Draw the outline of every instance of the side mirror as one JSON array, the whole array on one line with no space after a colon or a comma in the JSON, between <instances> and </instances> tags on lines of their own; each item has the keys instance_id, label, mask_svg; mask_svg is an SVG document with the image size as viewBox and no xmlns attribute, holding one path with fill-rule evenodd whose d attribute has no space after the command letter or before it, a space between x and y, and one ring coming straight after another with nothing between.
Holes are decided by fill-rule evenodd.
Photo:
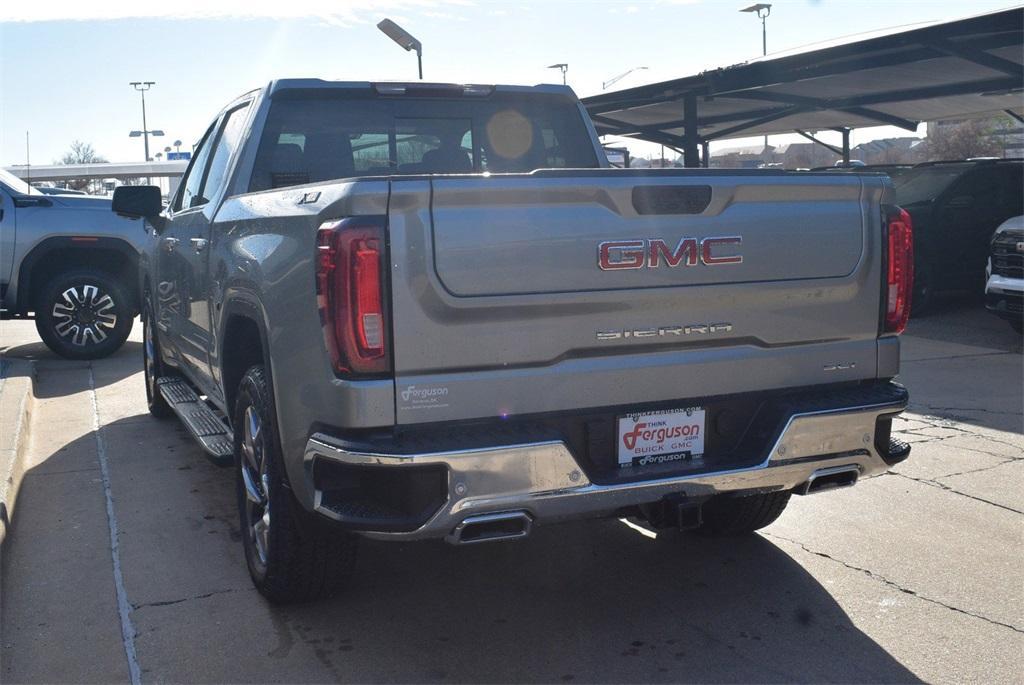
<instances>
[{"instance_id":1,"label":"side mirror","mask_svg":"<svg viewBox=\"0 0 1024 685\"><path fill-rule=\"evenodd\" d=\"M115 213L132 217L143 217L151 219L159 215L163 208L160 188L156 186L120 186L115 189L112 202L112 209Z\"/></svg>"}]
</instances>

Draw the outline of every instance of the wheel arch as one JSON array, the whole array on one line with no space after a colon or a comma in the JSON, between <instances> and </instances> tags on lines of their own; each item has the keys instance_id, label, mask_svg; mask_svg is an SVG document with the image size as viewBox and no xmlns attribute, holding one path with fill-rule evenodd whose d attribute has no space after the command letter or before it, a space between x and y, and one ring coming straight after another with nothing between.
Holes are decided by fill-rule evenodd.
<instances>
[{"instance_id":1,"label":"wheel arch","mask_svg":"<svg viewBox=\"0 0 1024 685\"><path fill-rule=\"evenodd\" d=\"M235 298L225 303L221 320L222 324L218 354L221 386L225 403L225 412L228 417L232 417L239 384L247 369L256 364L263 364L273 389L268 335L263 311L261 306L247 298Z\"/></svg>"},{"instance_id":2,"label":"wheel arch","mask_svg":"<svg viewBox=\"0 0 1024 685\"><path fill-rule=\"evenodd\" d=\"M17 313L25 313L33 308L38 289L51 277L69 268L88 267L98 268L112 273L121 280L132 299L133 310L138 311L141 303L138 278L139 254L131 244L120 238L85 236L54 236L43 240L31 249L22 261L18 270Z\"/></svg>"}]
</instances>

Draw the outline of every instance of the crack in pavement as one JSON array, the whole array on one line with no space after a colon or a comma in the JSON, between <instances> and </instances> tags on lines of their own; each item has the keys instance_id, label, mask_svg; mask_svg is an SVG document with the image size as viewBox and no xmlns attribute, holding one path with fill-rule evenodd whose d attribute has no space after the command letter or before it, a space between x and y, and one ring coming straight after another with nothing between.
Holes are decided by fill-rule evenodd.
<instances>
[{"instance_id":1,"label":"crack in pavement","mask_svg":"<svg viewBox=\"0 0 1024 685\"><path fill-rule=\"evenodd\" d=\"M1005 460L993 465L943 475L935 477L936 481L953 477L987 471L1021 460L1017 458L1005 458Z\"/></svg>"},{"instance_id":2,"label":"crack in pavement","mask_svg":"<svg viewBox=\"0 0 1024 685\"><path fill-rule=\"evenodd\" d=\"M969 436L983 441L990 442L1012 448L1016 450L1021 450L1021 445L1006 441L981 433L972 431L963 427L961 422L953 418L947 418L924 414L914 414L911 419L908 415L907 419L925 423L927 427L948 429L958 433L958 436L933 436L915 432L922 429L896 430L897 433L909 434L932 439L918 442L931 442L935 440L944 440L952 437ZM1014 458L999 454L995 456Z\"/></svg>"},{"instance_id":3,"label":"crack in pavement","mask_svg":"<svg viewBox=\"0 0 1024 685\"><path fill-rule=\"evenodd\" d=\"M137 610L143 608L169 606L195 600L205 599L213 596L237 592L240 590L234 589L223 589L188 597L171 600L158 601L135 604L131 605L133 610Z\"/></svg>"},{"instance_id":4,"label":"crack in pavement","mask_svg":"<svg viewBox=\"0 0 1024 685\"><path fill-rule=\"evenodd\" d=\"M874 571L849 563L823 552L811 549L803 543L777 534L762 531L763 535L785 541L799 547L808 553L831 561L841 565L848 569L859 572L875 580L906 594L949 610L982 620L990 624L1006 628L1018 633L1024 634L1024 630L1011 624L1005 623L974 612L951 605L939 600L921 594L914 590L905 587Z\"/></svg>"},{"instance_id":5,"label":"crack in pavement","mask_svg":"<svg viewBox=\"0 0 1024 685\"><path fill-rule=\"evenodd\" d=\"M934 480L924 478L914 477L894 471L890 471L885 474L904 478L946 491L980 502L999 508L1018 514L1024 515L1024 511L1018 510L1008 506L966 493Z\"/></svg>"}]
</instances>

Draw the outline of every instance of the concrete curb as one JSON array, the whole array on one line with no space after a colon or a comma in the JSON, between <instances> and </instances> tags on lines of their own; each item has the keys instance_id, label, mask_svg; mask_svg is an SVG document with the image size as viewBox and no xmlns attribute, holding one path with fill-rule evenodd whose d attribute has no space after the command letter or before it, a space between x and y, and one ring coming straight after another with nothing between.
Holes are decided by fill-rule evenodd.
<instances>
[{"instance_id":1,"label":"concrete curb","mask_svg":"<svg viewBox=\"0 0 1024 685\"><path fill-rule=\"evenodd\" d=\"M35 364L31 361L16 359L0 359L0 556L11 524L15 502L24 472L25 458L28 447L27 439L34 403Z\"/></svg>"}]
</instances>

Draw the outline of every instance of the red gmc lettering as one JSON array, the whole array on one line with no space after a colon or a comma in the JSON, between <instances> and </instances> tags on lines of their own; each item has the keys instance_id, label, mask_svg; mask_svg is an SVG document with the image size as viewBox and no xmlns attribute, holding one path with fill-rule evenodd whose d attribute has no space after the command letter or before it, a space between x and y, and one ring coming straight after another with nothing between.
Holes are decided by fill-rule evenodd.
<instances>
[{"instance_id":1,"label":"red gmc lettering","mask_svg":"<svg viewBox=\"0 0 1024 685\"><path fill-rule=\"evenodd\" d=\"M670 267L677 267L685 257L687 266L693 266L697 264L698 254L698 244L696 239L684 237L679 242L674 251L670 251L667 243L661 239L656 239L649 241L649 267L654 268L659 267L659 257L664 256L666 264Z\"/></svg>"},{"instance_id":2,"label":"red gmc lettering","mask_svg":"<svg viewBox=\"0 0 1024 685\"><path fill-rule=\"evenodd\" d=\"M607 241L599 244L599 267L603 270L632 269L642 268L644 264L645 240L631 240L629 241Z\"/></svg>"},{"instance_id":3,"label":"red gmc lettering","mask_svg":"<svg viewBox=\"0 0 1024 685\"><path fill-rule=\"evenodd\" d=\"M714 247L720 245L739 245L742 241L742 237L726 237L706 238L701 242L703 264L712 265L742 263L743 259L741 255L723 255L715 256L711 253Z\"/></svg>"},{"instance_id":4,"label":"red gmc lettering","mask_svg":"<svg viewBox=\"0 0 1024 685\"><path fill-rule=\"evenodd\" d=\"M706 237L699 241L693 237L682 237L673 250L664 239L607 241L598 244L598 267L603 270L658 268L664 263L670 268L682 265L688 267L696 266L700 262L708 266L743 263L743 258L739 253L727 254L725 246L737 246L742 244L742 236Z\"/></svg>"}]
</instances>

